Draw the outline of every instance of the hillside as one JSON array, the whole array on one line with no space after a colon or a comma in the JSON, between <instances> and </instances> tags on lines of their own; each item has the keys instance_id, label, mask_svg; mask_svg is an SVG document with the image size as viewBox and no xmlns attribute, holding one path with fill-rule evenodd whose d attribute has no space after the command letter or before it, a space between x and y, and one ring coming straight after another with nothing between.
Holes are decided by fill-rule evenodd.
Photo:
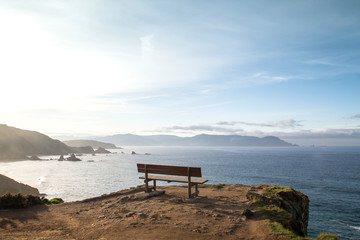
<instances>
[{"instance_id":1,"label":"hillside","mask_svg":"<svg viewBox=\"0 0 360 240\"><path fill-rule=\"evenodd\" d=\"M294 146L293 144L289 143L278 138L273 136L263 137L264 138L235 135L211 135L203 134L192 137L180 137L169 135L160 135L142 136L130 134L119 134L117 135L110 136L98 138L98 140L114 143L115 145L122 146L258 146L275 147Z\"/></svg>"},{"instance_id":2,"label":"hillside","mask_svg":"<svg viewBox=\"0 0 360 240\"><path fill-rule=\"evenodd\" d=\"M28 155L38 155L67 154L73 151L72 149L60 141L59 140L55 140L45 135L38 132L19 129L14 127L10 127L4 124L0 124L0 159L26 159Z\"/></svg>"},{"instance_id":3,"label":"hillside","mask_svg":"<svg viewBox=\"0 0 360 240\"><path fill-rule=\"evenodd\" d=\"M39 196L39 190L28 185L20 183L12 179L1 174L0 175L0 196L8 192L11 193L15 193L13 194L20 193L26 195L34 195Z\"/></svg>"},{"instance_id":4,"label":"hillside","mask_svg":"<svg viewBox=\"0 0 360 240\"><path fill-rule=\"evenodd\" d=\"M83 147L90 146L94 149L102 148L109 149L115 149L117 148L114 144L110 143L106 143L98 141L92 140L70 140L66 141L63 141L67 146L72 147Z\"/></svg>"}]
</instances>

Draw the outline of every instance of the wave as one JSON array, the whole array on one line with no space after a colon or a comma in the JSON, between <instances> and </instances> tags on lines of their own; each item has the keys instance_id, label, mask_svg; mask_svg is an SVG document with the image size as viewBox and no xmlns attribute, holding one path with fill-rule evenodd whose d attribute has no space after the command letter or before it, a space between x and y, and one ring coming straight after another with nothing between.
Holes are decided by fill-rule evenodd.
<instances>
[{"instance_id":1,"label":"wave","mask_svg":"<svg viewBox=\"0 0 360 240\"><path fill-rule=\"evenodd\" d=\"M41 175L38 179L38 185L40 185L45 182L46 182L46 177L42 176Z\"/></svg>"},{"instance_id":2,"label":"wave","mask_svg":"<svg viewBox=\"0 0 360 240\"><path fill-rule=\"evenodd\" d=\"M356 226L349 226L349 227L357 230L360 231L360 227Z\"/></svg>"}]
</instances>

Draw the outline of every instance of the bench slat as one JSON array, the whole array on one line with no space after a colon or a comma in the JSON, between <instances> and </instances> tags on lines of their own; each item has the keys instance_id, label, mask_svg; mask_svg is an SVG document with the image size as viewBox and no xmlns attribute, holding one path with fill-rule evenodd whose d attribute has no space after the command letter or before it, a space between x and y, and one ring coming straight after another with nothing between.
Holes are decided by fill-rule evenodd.
<instances>
[{"instance_id":1,"label":"bench slat","mask_svg":"<svg viewBox=\"0 0 360 240\"><path fill-rule=\"evenodd\" d=\"M187 172L188 167L179 166L175 166L159 165L146 164L147 172L149 173L162 174L171 175L184 176L188 176L188 170ZM202 177L201 172L201 168L197 167L190 167L190 175L193 177ZM138 172L145 173L145 164L137 164L138 170Z\"/></svg>"},{"instance_id":2,"label":"bench slat","mask_svg":"<svg viewBox=\"0 0 360 240\"><path fill-rule=\"evenodd\" d=\"M172 177L168 176L150 175L149 173L148 178L150 180L157 180L166 181L175 182L188 183L188 178L182 177ZM198 179L192 178L191 181L191 183L202 184L208 181L207 179ZM145 176L146 175L138 177L141 179L145 179Z\"/></svg>"}]
</instances>

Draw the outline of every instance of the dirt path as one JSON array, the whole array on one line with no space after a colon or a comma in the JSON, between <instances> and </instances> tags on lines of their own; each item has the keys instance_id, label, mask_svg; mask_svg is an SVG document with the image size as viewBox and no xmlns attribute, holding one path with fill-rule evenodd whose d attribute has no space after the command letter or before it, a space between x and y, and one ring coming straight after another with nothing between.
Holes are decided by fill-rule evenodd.
<instances>
[{"instance_id":1,"label":"dirt path","mask_svg":"<svg viewBox=\"0 0 360 240\"><path fill-rule=\"evenodd\" d=\"M256 240L267 239L276 239L269 229L266 221L258 214L248 219L242 215L243 211L250 206L251 202L246 197L247 191L256 189L249 186L235 185L228 185L224 187L209 186L205 188L200 188L200 197L191 202L183 201L188 189L180 186L158 187L159 192L164 190L166 194L144 199L149 196L143 192L141 187L122 191L104 196L83 201L66 203L52 206L38 206L22 210L0 210L0 239L141 239L252 239Z\"/></svg>"}]
</instances>

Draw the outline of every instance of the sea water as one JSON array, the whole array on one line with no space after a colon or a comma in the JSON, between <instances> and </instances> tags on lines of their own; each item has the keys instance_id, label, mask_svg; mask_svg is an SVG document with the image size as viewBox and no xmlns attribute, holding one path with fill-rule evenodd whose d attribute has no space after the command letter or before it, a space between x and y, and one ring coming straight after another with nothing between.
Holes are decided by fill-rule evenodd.
<instances>
[{"instance_id":1,"label":"sea water","mask_svg":"<svg viewBox=\"0 0 360 240\"><path fill-rule=\"evenodd\" d=\"M109 150L115 153L110 154L84 155L79 157L82 162L57 161L59 156L41 156L45 159L54 159L46 161L34 161L0 162L0 173L19 181L38 188L41 193L46 193L48 198L59 197L67 201L74 201L101 195L138 185L143 183L138 177L136 163L147 163L173 165L197 166L202 168L203 178L209 179L209 184L218 184L216 183L253 185L262 184L288 186L307 195L310 200L310 214L308 232L310 237L314 237L323 232L331 232L336 234L342 239L360 239L360 147L290 147L274 148L254 147L250 148L238 147L127 147L123 149ZM168 184L159 182L159 186ZM133 150L137 154L130 154Z\"/></svg>"}]
</instances>

